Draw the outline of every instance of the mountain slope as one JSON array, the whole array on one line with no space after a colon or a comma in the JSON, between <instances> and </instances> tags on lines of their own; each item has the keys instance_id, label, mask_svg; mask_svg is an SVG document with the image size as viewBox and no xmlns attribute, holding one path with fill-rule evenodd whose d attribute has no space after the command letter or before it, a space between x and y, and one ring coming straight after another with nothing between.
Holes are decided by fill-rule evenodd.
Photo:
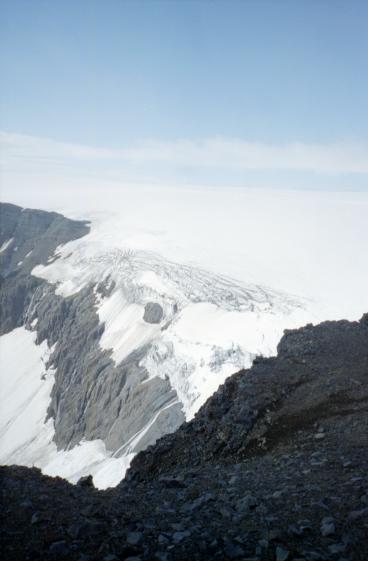
<instances>
[{"instance_id":1,"label":"mountain slope","mask_svg":"<svg viewBox=\"0 0 368 561\"><path fill-rule=\"evenodd\" d=\"M119 483L134 455L193 416L206 400L229 375L240 368L249 366L256 354L273 354L284 327L302 324L307 316L306 301L260 285L248 284L179 260L175 261L151 250L135 249L120 239L120 230L107 219L99 225L70 220L58 214L24 209L5 204L0 207L2 228L0 241L3 276L1 280L1 330L0 351L6 368L3 373L5 380L19 375L21 380L32 379L32 383L22 382L25 390L18 394L12 386L2 396L3 404L12 400L11 415L3 420L0 428L0 460L4 463L17 463L40 466L46 473L65 476L75 483L81 475L93 474L96 485L103 488ZM14 416L26 404L30 419L20 438L13 438L9 426L17 427ZM27 370L27 355L38 358L33 371ZM17 358L20 352L24 353L24 372L19 370ZM11 441L11 447L1 445Z\"/></svg>"},{"instance_id":2,"label":"mountain slope","mask_svg":"<svg viewBox=\"0 0 368 561\"><path fill-rule=\"evenodd\" d=\"M42 476L38 470L15 467L1 468L3 553L9 561L17 559L82 559L111 561L123 559L173 561L195 560L312 561L365 561L368 554L368 457L367 452L368 412L368 314L358 322L329 322L288 332L280 342L278 357L258 360L250 370L242 371L230 378L201 409L194 420L185 424L174 434L163 437L155 446L137 455L125 481L115 489L100 493L88 486L88 480L75 487L62 480Z\"/></svg>"},{"instance_id":3,"label":"mountain slope","mask_svg":"<svg viewBox=\"0 0 368 561\"><path fill-rule=\"evenodd\" d=\"M180 453L180 466L200 465L209 461L237 461L270 451L281 442L303 440L303 431L312 436L324 435L324 429L318 434L318 426L327 427L331 422L335 425L341 425L341 433L337 432L330 437L339 439L348 429L344 427L346 417L357 415L363 421L368 411L368 313L358 322L326 322L316 326L308 325L295 331L286 331L278 346L277 358L257 358L250 371L242 371L228 379L215 394L201 409L193 422L183 425L175 434L159 441L150 455L150 449L133 460L129 477L153 478L176 465ZM363 423L357 435L351 437L351 445L358 437L358 446L368 445L368 434L363 430Z\"/></svg>"}]
</instances>

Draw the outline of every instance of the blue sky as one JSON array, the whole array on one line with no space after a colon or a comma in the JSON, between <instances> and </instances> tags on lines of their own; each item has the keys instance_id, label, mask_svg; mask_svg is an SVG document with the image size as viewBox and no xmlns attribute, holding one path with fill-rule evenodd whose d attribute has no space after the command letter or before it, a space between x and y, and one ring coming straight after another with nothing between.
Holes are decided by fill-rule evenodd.
<instances>
[{"instance_id":1,"label":"blue sky","mask_svg":"<svg viewBox=\"0 0 368 561\"><path fill-rule=\"evenodd\" d=\"M176 174L190 181L214 181L216 177L239 184L270 182L309 185L364 189L367 185L368 100L368 3L364 0L242 0L211 1L171 0L166 1L82 0L3 0L0 9L1 84L0 103L2 131L77 145L115 150L136 147L144 151L148 142L176 148L175 157L152 167L152 159L129 162L130 175L163 177L169 169L168 180ZM239 142L261 144L267 147L300 144L315 148L335 146L359 150L345 169L309 164L303 169L285 166L271 175L272 165L258 166L256 171L227 165L232 143L239 149ZM181 140L197 144L215 138L225 139L225 165L215 174L199 162L201 155L195 157L196 165L178 155Z\"/></svg>"}]
</instances>

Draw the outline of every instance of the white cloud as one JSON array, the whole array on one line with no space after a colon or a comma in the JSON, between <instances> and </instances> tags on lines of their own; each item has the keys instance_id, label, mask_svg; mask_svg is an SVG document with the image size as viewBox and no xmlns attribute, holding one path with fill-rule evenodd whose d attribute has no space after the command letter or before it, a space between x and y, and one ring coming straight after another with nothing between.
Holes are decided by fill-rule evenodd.
<instances>
[{"instance_id":1,"label":"white cloud","mask_svg":"<svg viewBox=\"0 0 368 561\"><path fill-rule=\"evenodd\" d=\"M124 169L128 165L135 169L153 165L186 167L205 170L218 169L233 171L256 170L283 170L329 174L352 173L368 173L368 146L346 143L324 144L314 144L294 143L282 145L273 145L219 137L200 140L178 140L170 142L148 141L134 147L120 149L98 148L60 142L48 139L2 132L0 138L1 166L6 170L25 168L32 170L43 170L67 165L73 167L87 168L92 162L100 168L104 166Z\"/></svg>"},{"instance_id":2,"label":"white cloud","mask_svg":"<svg viewBox=\"0 0 368 561\"><path fill-rule=\"evenodd\" d=\"M198 166L244 170L289 170L310 171L324 173L339 173L343 172L354 173L368 173L368 148L359 146L339 144L325 145L311 145L296 143L280 146L247 142L239 140L215 138L198 141L177 141L169 143L150 142L138 148L122 151L123 157L131 161L142 163L149 161L156 161L191 166Z\"/></svg>"}]
</instances>

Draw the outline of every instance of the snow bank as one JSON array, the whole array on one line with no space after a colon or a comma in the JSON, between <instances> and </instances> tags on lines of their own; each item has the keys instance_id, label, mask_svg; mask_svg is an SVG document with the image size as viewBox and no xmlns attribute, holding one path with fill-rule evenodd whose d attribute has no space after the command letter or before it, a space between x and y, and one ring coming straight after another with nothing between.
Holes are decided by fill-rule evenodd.
<instances>
[{"instance_id":1,"label":"snow bank","mask_svg":"<svg viewBox=\"0 0 368 561\"><path fill-rule=\"evenodd\" d=\"M4 241L0 248L0 253L1 253L5 252L8 247L13 243L14 239L15 238L11 238L9 239Z\"/></svg>"},{"instance_id":2,"label":"snow bank","mask_svg":"<svg viewBox=\"0 0 368 561\"><path fill-rule=\"evenodd\" d=\"M120 290L116 290L110 297L106 298L98 309L100 321L105 324L105 329L100 342L101 349L113 349L112 356L116 363L120 363L125 358L136 349L151 341L160 331L160 326L146 323L143 319L144 309L142 305L127 302Z\"/></svg>"}]
</instances>

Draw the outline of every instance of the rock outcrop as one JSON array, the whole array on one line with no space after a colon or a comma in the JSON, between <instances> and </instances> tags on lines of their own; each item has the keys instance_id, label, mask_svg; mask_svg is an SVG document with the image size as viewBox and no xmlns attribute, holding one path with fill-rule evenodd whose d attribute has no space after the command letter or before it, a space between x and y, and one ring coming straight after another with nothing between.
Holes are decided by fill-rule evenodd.
<instances>
[{"instance_id":1,"label":"rock outcrop","mask_svg":"<svg viewBox=\"0 0 368 561\"><path fill-rule=\"evenodd\" d=\"M254 366L231 377L202 408L192 422L185 424L174 434L166 436L136 457L125 481L112 491L98 492L83 482L77 487L62 480L45 477L36 469L9 467L1 469L2 501L0 512L2 528L2 556L8 561L37 559L83 561L149 560L168 561L206 560L299 561L366 561L368 554L368 314L358 322L331 322L287 332L279 344L279 353L276 358L256 360Z\"/></svg>"},{"instance_id":2,"label":"rock outcrop","mask_svg":"<svg viewBox=\"0 0 368 561\"><path fill-rule=\"evenodd\" d=\"M144 477L154 477L175 465L180 451L181 465L199 465L208 461L240 461L251 452L257 455L271 449L287 436L291 440L303 431L313 431L315 423L329 424L330 419L344 427L344 418L359 412L366 413L368 409L368 313L358 322L326 322L316 326L309 325L298 330L286 331L278 346L278 356L274 358L256 358L250 371L242 371L228 379L225 383L198 413L194 422L185 424L173 435L161 440L153 450L134 459L131 471L138 477L141 472ZM368 445L368 433L359 435L359 440ZM342 436L339 429L336 434L336 442Z\"/></svg>"},{"instance_id":3,"label":"rock outcrop","mask_svg":"<svg viewBox=\"0 0 368 561\"><path fill-rule=\"evenodd\" d=\"M89 231L88 223L70 220L56 213L38 210L24 209L16 205L0 202L0 335L24 324L26 318L25 316L37 288L45 284L39 279L31 275L32 269L37 265L47 263L59 245L86 235Z\"/></svg>"}]
</instances>

